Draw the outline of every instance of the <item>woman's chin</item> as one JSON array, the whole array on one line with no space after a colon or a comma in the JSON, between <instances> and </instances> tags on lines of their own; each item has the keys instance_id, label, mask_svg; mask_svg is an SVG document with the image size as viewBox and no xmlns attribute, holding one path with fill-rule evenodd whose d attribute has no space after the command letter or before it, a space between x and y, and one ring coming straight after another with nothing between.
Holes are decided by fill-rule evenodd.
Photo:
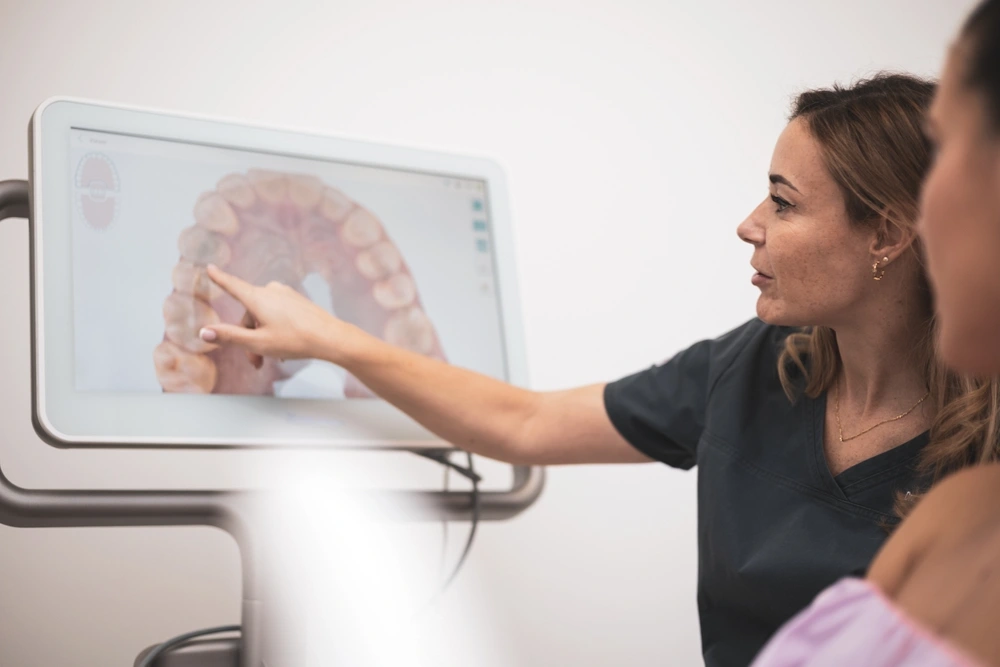
<instances>
[{"instance_id":1,"label":"woman's chin","mask_svg":"<svg viewBox=\"0 0 1000 667\"><path fill-rule=\"evenodd\" d=\"M756 306L756 310L757 318L766 324L774 326L793 327L798 327L813 326L815 322L808 321L802 317L798 317L791 313L773 300L769 299L762 295L758 300Z\"/></svg>"},{"instance_id":2,"label":"woman's chin","mask_svg":"<svg viewBox=\"0 0 1000 667\"><path fill-rule=\"evenodd\" d=\"M758 318L766 324L782 326L781 308L777 308L773 300L761 295L758 299L756 305L756 313Z\"/></svg>"}]
</instances>

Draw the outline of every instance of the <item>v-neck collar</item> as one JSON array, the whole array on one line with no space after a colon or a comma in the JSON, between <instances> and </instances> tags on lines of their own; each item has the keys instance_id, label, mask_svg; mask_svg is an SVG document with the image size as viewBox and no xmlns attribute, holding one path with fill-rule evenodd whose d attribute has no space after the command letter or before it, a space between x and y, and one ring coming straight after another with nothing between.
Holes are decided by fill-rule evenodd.
<instances>
[{"instance_id":1,"label":"v-neck collar","mask_svg":"<svg viewBox=\"0 0 1000 667\"><path fill-rule=\"evenodd\" d=\"M815 399L808 399L810 409L805 412L812 421L812 444L814 468L820 488L841 499L849 500L850 495L890 479L906 474L911 474L914 461L929 441L929 432L926 431L903 443L853 465L834 477L830 470L825 456L824 441L826 426L826 409L828 392Z\"/></svg>"}]
</instances>

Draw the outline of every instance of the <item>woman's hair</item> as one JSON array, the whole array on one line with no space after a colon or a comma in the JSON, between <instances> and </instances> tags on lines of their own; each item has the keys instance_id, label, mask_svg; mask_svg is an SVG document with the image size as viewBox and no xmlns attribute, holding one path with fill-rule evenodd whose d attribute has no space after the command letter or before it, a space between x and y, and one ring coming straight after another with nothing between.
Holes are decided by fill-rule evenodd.
<instances>
[{"instance_id":1,"label":"woman's hair","mask_svg":"<svg viewBox=\"0 0 1000 667\"><path fill-rule=\"evenodd\" d=\"M931 148L921 128L936 87L933 83L908 75L882 73L851 86L807 91L796 98L790 120L803 119L820 146L827 168L842 192L851 222L875 230L883 219L909 231L917 222L920 187L931 163ZM1000 384L994 378L978 379L954 373L941 364L934 349L935 322L932 297L925 272L921 271L919 285L925 308L924 331L914 357L924 370L936 416L930 430L930 441L921 454L917 473L933 482L962 467L997 459L1000 452ZM789 335L779 360L779 375L786 394L793 400L798 389L814 399L833 386L841 365L835 332L819 325ZM919 495L897 496L896 513L903 517ZM923 267L923 250L918 239L911 247ZM805 382L804 389L792 375L797 368Z\"/></svg>"},{"instance_id":2,"label":"woman's hair","mask_svg":"<svg viewBox=\"0 0 1000 667\"><path fill-rule=\"evenodd\" d=\"M978 5L967 19L960 34L960 39L967 49L965 84L981 95L984 102L989 124L994 131L1000 130L1000 0L985 0Z\"/></svg>"}]
</instances>

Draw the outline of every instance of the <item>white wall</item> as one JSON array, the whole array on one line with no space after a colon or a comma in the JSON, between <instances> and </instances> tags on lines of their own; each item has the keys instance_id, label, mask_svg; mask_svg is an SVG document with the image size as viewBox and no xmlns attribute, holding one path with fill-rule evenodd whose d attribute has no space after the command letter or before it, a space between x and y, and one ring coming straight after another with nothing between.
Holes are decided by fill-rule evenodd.
<instances>
[{"instance_id":1,"label":"white wall","mask_svg":"<svg viewBox=\"0 0 1000 667\"><path fill-rule=\"evenodd\" d=\"M495 157L507 166L516 228L532 385L542 390L612 379L662 359L699 338L718 335L754 313L748 250L735 238L735 227L766 192L766 169L792 93L885 67L932 75L970 0L755 1L539 0L524 2L363 0L254 2L230 0L0 0L0 178L26 177L26 125L33 108L47 96L63 94L240 118ZM485 525L458 589L474 590L516 665L690 665L700 660L695 601L695 475L652 466L553 469L543 499L524 516L506 523ZM209 528L22 530L0 527L0 665L18 667L41 665L128 665L141 647L179 631L238 620L238 555L230 538ZM198 488L233 480L231 460L220 454L57 452L36 440L29 421L26 224L5 223L0 232L0 461L14 481L26 486L148 487L180 483ZM438 473L418 464L386 463L386 483L438 480Z\"/></svg>"}]
</instances>

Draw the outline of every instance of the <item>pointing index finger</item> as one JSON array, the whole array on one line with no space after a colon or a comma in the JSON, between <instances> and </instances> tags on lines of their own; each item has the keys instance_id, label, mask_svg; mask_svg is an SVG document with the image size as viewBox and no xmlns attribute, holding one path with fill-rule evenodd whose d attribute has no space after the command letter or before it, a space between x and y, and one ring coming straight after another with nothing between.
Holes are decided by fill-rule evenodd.
<instances>
[{"instance_id":1,"label":"pointing index finger","mask_svg":"<svg viewBox=\"0 0 1000 667\"><path fill-rule=\"evenodd\" d=\"M250 303L253 299L253 292L255 288L253 285L237 277L223 271L213 264L209 264L206 270L209 277L225 291L239 301L249 309Z\"/></svg>"}]
</instances>

